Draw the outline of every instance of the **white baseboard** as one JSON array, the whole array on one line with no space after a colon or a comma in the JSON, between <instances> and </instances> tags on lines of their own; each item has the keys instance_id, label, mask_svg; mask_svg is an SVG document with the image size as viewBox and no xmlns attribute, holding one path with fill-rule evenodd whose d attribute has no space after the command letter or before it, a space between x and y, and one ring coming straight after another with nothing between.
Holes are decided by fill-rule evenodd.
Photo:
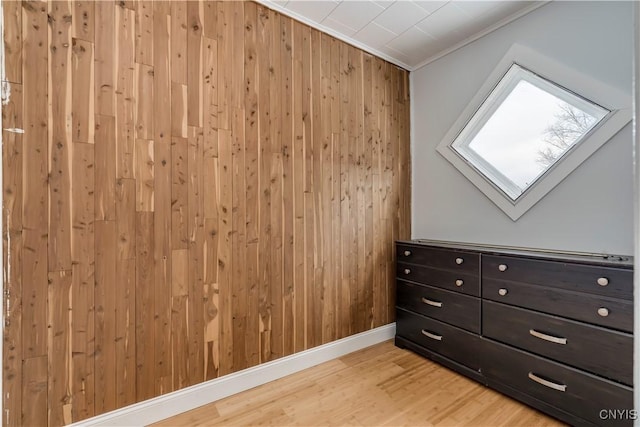
<instances>
[{"instance_id":1,"label":"white baseboard","mask_svg":"<svg viewBox=\"0 0 640 427\"><path fill-rule=\"evenodd\" d=\"M144 426L255 387L350 353L392 339L395 334L395 322L381 327L342 339L228 375L154 398L72 424L73 427L106 426Z\"/></svg>"}]
</instances>

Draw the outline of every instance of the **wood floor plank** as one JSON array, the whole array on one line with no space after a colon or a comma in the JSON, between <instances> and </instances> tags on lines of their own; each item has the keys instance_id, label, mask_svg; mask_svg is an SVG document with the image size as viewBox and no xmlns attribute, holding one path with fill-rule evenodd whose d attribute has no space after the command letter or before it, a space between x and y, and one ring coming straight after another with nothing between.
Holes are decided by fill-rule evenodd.
<instances>
[{"instance_id":1,"label":"wood floor plank","mask_svg":"<svg viewBox=\"0 0 640 427\"><path fill-rule=\"evenodd\" d=\"M154 426L275 425L362 425L366 426L387 425L449 425L472 426L482 425L501 426L519 425L538 426L560 426L564 424L415 354L395 347L391 342L385 342L347 355L275 381L154 424Z\"/></svg>"},{"instance_id":2,"label":"wood floor plank","mask_svg":"<svg viewBox=\"0 0 640 427\"><path fill-rule=\"evenodd\" d=\"M94 98L94 43L77 38L74 38L72 42L72 65L73 65L71 78L73 83L72 92L72 141L77 142L94 143L95 133Z\"/></svg>"}]
</instances>

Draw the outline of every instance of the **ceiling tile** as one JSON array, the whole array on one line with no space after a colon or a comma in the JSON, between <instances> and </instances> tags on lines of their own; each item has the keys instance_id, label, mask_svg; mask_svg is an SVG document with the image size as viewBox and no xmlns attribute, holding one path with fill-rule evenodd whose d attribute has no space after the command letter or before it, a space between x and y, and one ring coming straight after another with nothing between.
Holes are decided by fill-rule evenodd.
<instances>
[{"instance_id":1,"label":"ceiling tile","mask_svg":"<svg viewBox=\"0 0 640 427\"><path fill-rule=\"evenodd\" d=\"M341 23L330 18L325 18L321 24L326 27L330 28L342 34L350 37L357 32L353 29Z\"/></svg>"},{"instance_id":2,"label":"ceiling tile","mask_svg":"<svg viewBox=\"0 0 640 427\"><path fill-rule=\"evenodd\" d=\"M387 46L403 53L408 56L413 56L424 51L429 43L433 41L432 37L415 27L411 27L406 31L387 43Z\"/></svg>"},{"instance_id":3,"label":"ceiling tile","mask_svg":"<svg viewBox=\"0 0 640 427\"><path fill-rule=\"evenodd\" d=\"M361 29L382 12L386 9L370 1L355 1L344 1L337 6L327 17L357 31Z\"/></svg>"},{"instance_id":4,"label":"ceiling tile","mask_svg":"<svg viewBox=\"0 0 640 427\"><path fill-rule=\"evenodd\" d=\"M429 0L425 1L414 1L415 4L424 9L428 12L431 13L435 12L437 10L446 4L450 2L448 1L432 0Z\"/></svg>"},{"instance_id":5,"label":"ceiling tile","mask_svg":"<svg viewBox=\"0 0 640 427\"><path fill-rule=\"evenodd\" d=\"M373 2L382 7L385 9L395 2L394 0L372 0Z\"/></svg>"},{"instance_id":6,"label":"ceiling tile","mask_svg":"<svg viewBox=\"0 0 640 427\"><path fill-rule=\"evenodd\" d=\"M374 22L397 34L401 34L402 33L424 18L429 15L429 12L413 3L408 1L397 1L389 7L377 17L375 18Z\"/></svg>"},{"instance_id":7,"label":"ceiling tile","mask_svg":"<svg viewBox=\"0 0 640 427\"><path fill-rule=\"evenodd\" d=\"M486 1L455 1L455 6L462 10L463 12L472 17L482 15L488 11L494 8L509 2L492 0L490 1Z\"/></svg>"},{"instance_id":8,"label":"ceiling tile","mask_svg":"<svg viewBox=\"0 0 640 427\"><path fill-rule=\"evenodd\" d=\"M334 8L338 6L338 3L331 1L313 1L291 0L286 5L286 9L303 16L311 20L319 23L329 15Z\"/></svg>"},{"instance_id":9,"label":"ceiling tile","mask_svg":"<svg viewBox=\"0 0 640 427\"><path fill-rule=\"evenodd\" d=\"M444 37L449 34L457 32L464 26L470 23L472 19L453 4L453 3L449 3L415 25L417 28L437 39Z\"/></svg>"},{"instance_id":10,"label":"ceiling tile","mask_svg":"<svg viewBox=\"0 0 640 427\"><path fill-rule=\"evenodd\" d=\"M355 39L367 45L374 47L384 45L386 44L397 36L396 34L379 25L374 22L371 22L363 28L357 33L353 37Z\"/></svg>"}]
</instances>

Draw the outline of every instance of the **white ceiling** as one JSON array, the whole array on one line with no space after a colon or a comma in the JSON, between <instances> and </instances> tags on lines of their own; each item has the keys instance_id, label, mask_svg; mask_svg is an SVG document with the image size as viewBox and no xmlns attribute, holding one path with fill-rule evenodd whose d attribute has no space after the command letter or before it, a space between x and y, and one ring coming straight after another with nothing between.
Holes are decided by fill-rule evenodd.
<instances>
[{"instance_id":1,"label":"white ceiling","mask_svg":"<svg viewBox=\"0 0 640 427\"><path fill-rule=\"evenodd\" d=\"M288 0L258 0L263 4L330 34L409 70L413 70L434 60L543 5L547 1L479 0L452 0L448 1L430 0L425 1L411 0L390 1L382 0Z\"/></svg>"}]
</instances>

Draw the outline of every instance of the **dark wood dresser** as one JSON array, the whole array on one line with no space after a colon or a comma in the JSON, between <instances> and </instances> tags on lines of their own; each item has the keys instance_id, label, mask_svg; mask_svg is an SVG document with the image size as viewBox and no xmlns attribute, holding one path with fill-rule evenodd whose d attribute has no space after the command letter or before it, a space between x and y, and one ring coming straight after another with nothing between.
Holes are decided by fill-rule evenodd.
<instances>
[{"instance_id":1,"label":"dark wood dresser","mask_svg":"<svg viewBox=\"0 0 640 427\"><path fill-rule=\"evenodd\" d=\"M430 241L398 241L397 248L396 345L416 352L572 425L632 425L634 416L632 380L633 366L633 261L631 257L567 254Z\"/></svg>"}]
</instances>

